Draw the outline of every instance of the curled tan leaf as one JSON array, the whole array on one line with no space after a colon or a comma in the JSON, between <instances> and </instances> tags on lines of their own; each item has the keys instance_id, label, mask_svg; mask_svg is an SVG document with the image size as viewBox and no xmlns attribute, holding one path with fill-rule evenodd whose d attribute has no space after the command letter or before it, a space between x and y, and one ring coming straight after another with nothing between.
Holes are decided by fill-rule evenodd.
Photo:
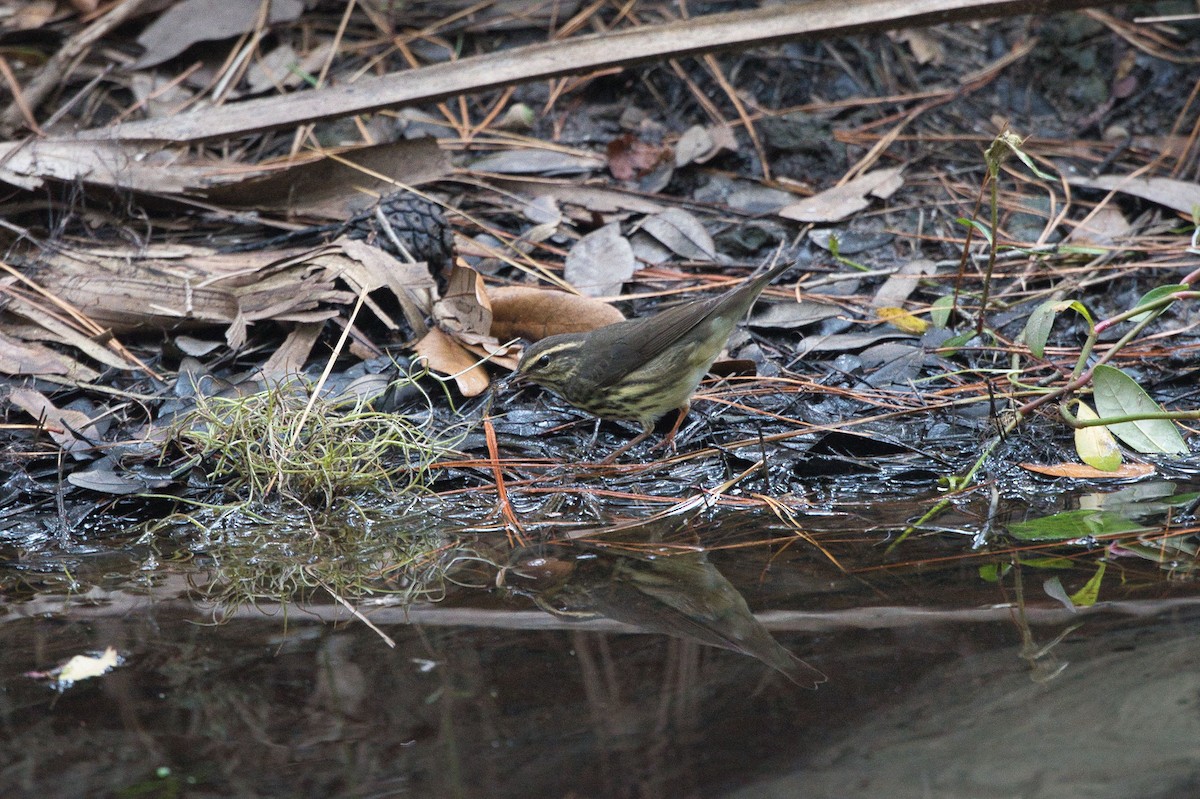
<instances>
[{"instance_id":1,"label":"curled tan leaf","mask_svg":"<svg viewBox=\"0 0 1200 799\"><path fill-rule=\"evenodd\" d=\"M490 380L486 370L472 354L445 332L435 326L416 345L414 349L419 359L424 361L435 372L453 377L461 393L467 397L477 396L487 389Z\"/></svg>"},{"instance_id":2,"label":"curled tan leaf","mask_svg":"<svg viewBox=\"0 0 1200 799\"><path fill-rule=\"evenodd\" d=\"M588 331L625 319L620 311L611 305L596 299L559 291L516 286L489 289L492 306L492 335L501 342L517 338L533 341L553 334Z\"/></svg>"},{"instance_id":3,"label":"curled tan leaf","mask_svg":"<svg viewBox=\"0 0 1200 799\"><path fill-rule=\"evenodd\" d=\"M489 306L489 298L480 275L472 268L456 264L451 273L444 298L434 304L433 315L438 325L449 332L487 336L492 325L492 310Z\"/></svg>"}]
</instances>

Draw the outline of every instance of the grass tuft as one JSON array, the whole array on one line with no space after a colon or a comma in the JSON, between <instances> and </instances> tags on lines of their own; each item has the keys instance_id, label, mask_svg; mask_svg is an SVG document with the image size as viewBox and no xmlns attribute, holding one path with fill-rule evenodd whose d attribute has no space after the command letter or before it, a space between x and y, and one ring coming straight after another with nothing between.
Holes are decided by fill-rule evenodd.
<instances>
[{"instance_id":1,"label":"grass tuft","mask_svg":"<svg viewBox=\"0 0 1200 799\"><path fill-rule=\"evenodd\" d=\"M312 397L295 383L240 397L198 397L196 408L177 424L172 440L203 464L210 482L222 484L249 505L279 496L307 507L332 508L338 499L368 493L406 494L425 488L431 463L451 453L463 435L463 430L434 430L432 413L423 415L426 421L417 421L414 416L371 410L366 400L356 399L348 408L345 402Z\"/></svg>"}]
</instances>

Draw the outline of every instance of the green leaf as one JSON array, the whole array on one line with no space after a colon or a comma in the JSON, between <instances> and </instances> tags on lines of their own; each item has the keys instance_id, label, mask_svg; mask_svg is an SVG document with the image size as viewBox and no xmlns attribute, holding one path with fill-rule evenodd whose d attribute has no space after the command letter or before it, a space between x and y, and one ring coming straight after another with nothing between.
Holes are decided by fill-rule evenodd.
<instances>
[{"instance_id":1,"label":"green leaf","mask_svg":"<svg viewBox=\"0 0 1200 799\"><path fill-rule=\"evenodd\" d=\"M1033 355L1039 358L1043 357L1045 345L1047 341L1060 305L1058 301L1048 300L1037 307L1030 315L1024 329L1024 339Z\"/></svg>"},{"instance_id":2,"label":"green leaf","mask_svg":"<svg viewBox=\"0 0 1200 799\"><path fill-rule=\"evenodd\" d=\"M1087 309L1082 303L1072 300L1048 300L1037 307L1029 316L1024 331L1024 339L1033 354L1039 358L1043 356L1045 345L1057 314L1067 310L1074 310L1086 320L1090 329L1094 324L1093 319Z\"/></svg>"},{"instance_id":3,"label":"green leaf","mask_svg":"<svg viewBox=\"0 0 1200 799\"><path fill-rule=\"evenodd\" d=\"M999 581L1012 570L1012 566L1011 562L997 562L985 564L979 566L979 573L981 578L986 581L995 583Z\"/></svg>"},{"instance_id":4,"label":"green leaf","mask_svg":"<svg viewBox=\"0 0 1200 799\"><path fill-rule=\"evenodd\" d=\"M954 305L954 295L944 295L935 300L931 307L931 320L936 327L940 328L944 328L947 324Z\"/></svg>"},{"instance_id":5,"label":"green leaf","mask_svg":"<svg viewBox=\"0 0 1200 799\"><path fill-rule=\"evenodd\" d=\"M1100 471L1112 472L1120 468L1123 458L1121 451L1108 427L1104 426L1082 427L1074 429L1074 441L1077 454L1084 463ZM1085 403L1079 402L1076 411L1078 419L1085 421L1097 419L1097 414Z\"/></svg>"},{"instance_id":6,"label":"green leaf","mask_svg":"<svg viewBox=\"0 0 1200 799\"><path fill-rule=\"evenodd\" d=\"M963 217L956 220L957 222L965 227L975 228L986 240L989 244L993 244L993 238L992 233L989 227L980 221Z\"/></svg>"},{"instance_id":7,"label":"green leaf","mask_svg":"<svg viewBox=\"0 0 1200 799\"><path fill-rule=\"evenodd\" d=\"M1149 397L1133 379L1118 369L1105 365L1099 365L1094 368L1092 380L1096 405L1101 418L1144 415L1163 412L1161 407ZM1173 421L1164 419L1145 419L1137 421L1114 423L1107 427L1127 445L1142 454L1184 454L1190 452Z\"/></svg>"},{"instance_id":8,"label":"green leaf","mask_svg":"<svg viewBox=\"0 0 1200 799\"><path fill-rule=\"evenodd\" d=\"M1150 304L1160 299L1189 288L1186 284L1174 284L1156 287L1144 294L1138 301L1133 310ZM1134 322L1141 322L1152 313L1159 314L1168 309L1173 302L1165 305L1160 308L1146 311L1129 319Z\"/></svg>"},{"instance_id":9,"label":"green leaf","mask_svg":"<svg viewBox=\"0 0 1200 799\"><path fill-rule=\"evenodd\" d=\"M966 331L966 332L958 334L947 339L940 345L940 349L948 350L947 356L952 354L975 337L975 331Z\"/></svg>"},{"instance_id":10,"label":"green leaf","mask_svg":"<svg viewBox=\"0 0 1200 799\"><path fill-rule=\"evenodd\" d=\"M1053 181L1057 179L1052 175L1048 174L1037 167L1028 154L1024 152L1022 148L1009 144L1012 150L1023 164L1038 177L1044 180Z\"/></svg>"},{"instance_id":11,"label":"green leaf","mask_svg":"<svg viewBox=\"0 0 1200 799\"><path fill-rule=\"evenodd\" d=\"M1019 541L1064 541L1099 536L1109 536L1144 531L1150 529L1116 512L1091 509L1080 509L1063 512L1042 518L1013 523L1008 526L1008 533Z\"/></svg>"},{"instance_id":12,"label":"green leaf","mask_svg":"<svg viewBox=\"0 0 1200 799\"><path fill-rule=\"evenodd\" d=\"M1097 601L1102 580L1107 564L1104 562L1100 562L1096 572L1080 590L1070 596L1072 603L1079 607L1089 607L1094 605Z\"/></svg>"}]
</instances>

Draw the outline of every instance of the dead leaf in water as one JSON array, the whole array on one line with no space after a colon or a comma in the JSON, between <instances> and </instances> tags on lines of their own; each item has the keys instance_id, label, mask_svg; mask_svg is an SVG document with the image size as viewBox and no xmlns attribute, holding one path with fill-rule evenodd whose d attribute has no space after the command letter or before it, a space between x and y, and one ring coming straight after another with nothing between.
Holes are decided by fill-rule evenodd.
<instances>
[{"instance_id":1,"label":"dead leaf in water","mask_svg":"<svg viewBox=\"0 0 1200 799\"><path fill-rule=\"evenodd\" d=\"M1035 473L1053 477L1066 477L1080 479L1125 479L1144 476L1154 472L1154 466L1144 463L1126 463L1114 471L1103 471L1084 464L1065 462L1063 463L1046 465L1042 464L1026 463L1020 464L1022 468Z\"/></svg>"}]
</instances>

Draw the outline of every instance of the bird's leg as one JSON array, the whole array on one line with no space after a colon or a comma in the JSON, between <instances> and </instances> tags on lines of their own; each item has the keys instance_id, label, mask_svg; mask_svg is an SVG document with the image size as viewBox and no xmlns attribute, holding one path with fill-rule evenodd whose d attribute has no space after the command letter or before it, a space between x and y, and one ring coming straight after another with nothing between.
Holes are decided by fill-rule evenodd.
<instances>
[{"instance_id":1,"label":"bird's leg","mask_svg":"<svg viewBox=\"0 0 1200 799\"><path fill-rule=\"evenodd\" d=\"M613 463L617 457L623 454L636 445L647 438L654 430L654 422L643 424L643 431L638 435L620 447L601 461L601 465L608 465ZM674 452L674 438L680 426L690 409L690 400L683 405L679 407L677 419L668 433L661 442L656 445L651 449L655 450L668 447Z\"/></svg>"},{"instance_id":2,"label":"bird's leg","mask_svg":"<svg viewBox=\"0 0 1200 799\"><path fill-rule=\"evenodd\" d=\"M605 459L600 462L601 465L609 465L615 462L615 459L629 450L648 437L653 431L654 427L653 423L643 424L643 431L632 439L624 444L608 455Z\"/></svg>"},{"instance_id":3,"label":"bird's leg","mask_svg":"<svg viewBox=\"0 0 1200 799\"><path fill-rule=\"evenodd\" d=\"M675 451L674 438L690 409L690 400L678 408L678 415L671 429L660 443L655 445L654 449L664 448L668 448L673 452Z\"/></svg>"},{"instance_id":4,"label":"bird's leg","mask_svg":"<svg viewBox=\"0 0 1200 799\"><path fill-rule=\"evenodd\" d=\"M588 450L593 449L598 440L600 427L603 421L602 417L596 417L592 435L587 445Z\"/></svg>"}]
</instances>

